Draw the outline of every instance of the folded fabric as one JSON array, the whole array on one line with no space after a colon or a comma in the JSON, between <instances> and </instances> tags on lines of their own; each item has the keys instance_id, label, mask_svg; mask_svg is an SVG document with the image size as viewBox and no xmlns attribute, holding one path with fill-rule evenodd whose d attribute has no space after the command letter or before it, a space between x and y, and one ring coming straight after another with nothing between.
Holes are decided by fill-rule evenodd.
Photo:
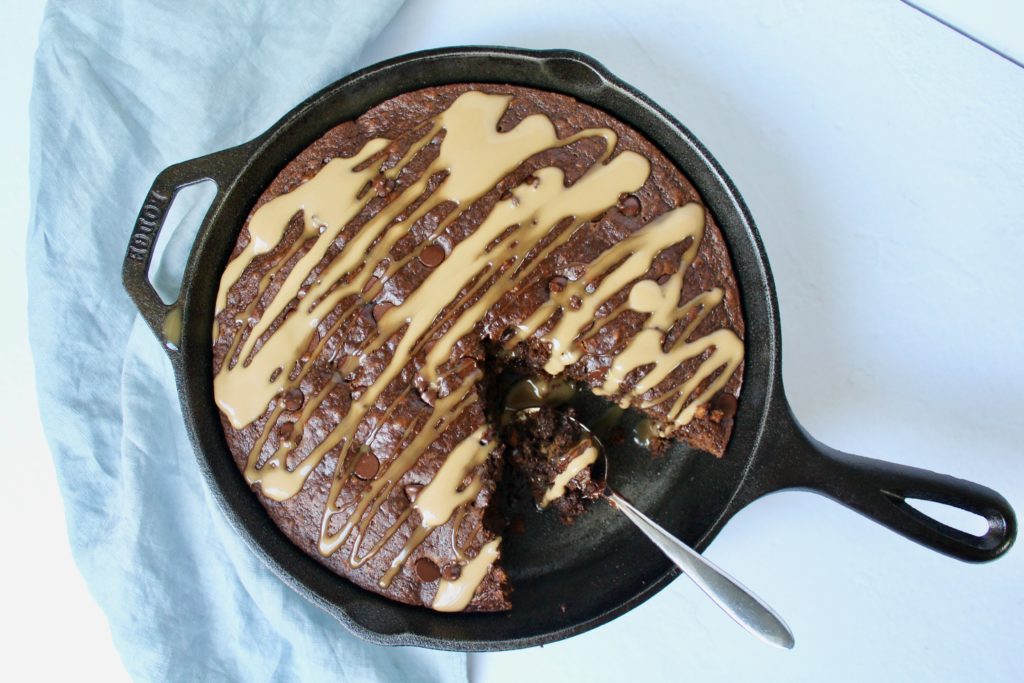
<instances>
[{"instance_id":1,"label":"folded fabric","mask_svg":"<svg viewBox=\"0 0 1024 683\"><path fill-rule=\"evenodd\" d=\"M91 590L108 617L114 640L130 675L141 680L291 680L372 681L465 680L464 656L409 648L383 648L360 641L320 609L304 601L263 566L240 541L211 501L184 431L169 363L121 288L120 266L134 218L154 176L168 164L243 142L261 132L296 103L347 72L361 48L381 30L401 3L397 0L370 2L209 3L208 2L50 2L42 25L31 107L31 175L33 210L28 237L30 329L42 417L62 490L73 554ZM163 277L186 257L189 239L183 232L165 249Z\"/></svg>"}]
</instances>

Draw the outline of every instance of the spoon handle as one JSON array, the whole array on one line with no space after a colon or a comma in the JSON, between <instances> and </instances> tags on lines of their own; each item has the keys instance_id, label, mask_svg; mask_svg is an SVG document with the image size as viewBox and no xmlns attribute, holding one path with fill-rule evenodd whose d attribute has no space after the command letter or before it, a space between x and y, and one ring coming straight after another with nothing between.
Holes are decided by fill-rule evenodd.
<instances>
[{"instance_id":1,"label":"spoon handle","mask_svg":"<svg viewBox=\"0 0 1024 683\"><path fill-rule=\"evenodd\" d=\"M735 621L746 630L766 643L787 649L792 648L795 642L793 634L779 616L767 605L741 584L715 565L666 531L614 491L609 491L608 496L614 507L623 513L720 607Z\"/></svg>"}]
</instances>

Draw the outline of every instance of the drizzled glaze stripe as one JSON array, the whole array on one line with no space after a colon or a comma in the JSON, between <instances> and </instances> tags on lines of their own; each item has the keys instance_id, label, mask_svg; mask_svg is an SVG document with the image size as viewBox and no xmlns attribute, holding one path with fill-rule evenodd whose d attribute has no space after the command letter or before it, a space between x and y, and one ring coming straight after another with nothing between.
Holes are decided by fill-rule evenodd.
<instances>
[{"instance_id":1,"label":"drizzled glaze stripe","mask_svg":"<svg viewBox=\"0 0 1024 683\"><path fill-rule=\"evenodd\" d=\"M367 527L397 483L475 400L480 371L455 368L461 382L452 393L437 398L428 417L411 424L398 454L372 479L356 502L340 507L337 501L362 452L354 436L386 390L409 367L436 391L458 340L471 333L492 306L529 279L535 268L593 217L614 205L620 195L640 189L651 171L647 158L627 150L612 157L618 138L610 128L587 129L560 140L550 119L540 114L527 117L507 133L496 130L511 97L469 91L427 123L397 165L382 170L389 139L373 139L351 158L330 160L314 177L256 210L248 225L250 241L225 270L218 295L218 310L227 306L229 290L256 259L279 248L282 254L263 275L251 303L236 318L229 349L214 380L215 400L232 426L239 431L260 418L267 417L245 467L246 478L272 500L292 498L328 453L337 451L337 467L321 524L319 551L328 557L353 537L349 566L360 567L406 524L416 525L378 583L386 588L422 540L474 499L480 488L479 472L496 444L479 432L459 444L417 500L362 557L359 553ZM553 350L545 369L554 374L581 356L582 333L605 302L629 286L629 308L649 314L642 332L617 351L601 392L616 397L629 373L657 361L623 400L649 405L675 398L669 418L679 426L691 420L695 407L723 386L742 359L743 345L731 330L719 330L697 340L686 339L722 296L716 289L680 306L683 277L698 248L704 230L704 209L693 203L665 213L589 263L586 272L520 324L509 346L536 333ZM589 138L604 138L604 154L568 188L561 168L545 167L497 203L472 234L457 242L406 299L377 317L377 328L354 354L337 362L333 378L318 395L308 397L292 429L298 435L317 408L366 359L389 343L390 358L332 430L299 463L289 463L295 443L285 439L272 453L262 453L282 412L282 397L299 386L329 338L348 324L383 290L383 283L424 252L459 216L531 156ZM365 190L375 178L397 179L409 163L432 144L438 149L436 158L325 260L329 250L374 197ZM440 220L433 234L403 259L393 260L391 250L418 220L446 203L457 207ZM690 239L678 272L662 285L643 279L658 253ZM698 371L681 388L659 385L681 362L704 355ZM672 348L662 348L669 328L695 311L697 317ZM300 214L304 231L289 247L282 246L287 227ZM277 290L271 288L303 246L307 249L291 266ZM620 307L595 324L597 330L624 310ZM321 329L330 315L335 322L325 331ZM566 305L573 296L581 305Z\"/></svg>"},{"instance_id":2,"label":"drizzled glaze stripe","mask_svg":"<svg viewBox=\"0 0 1024 683\"><path fill-rule=\"evenodd\" d=\"M586 439L572 448L566 456L568 460L564 470L557 474L541 500L541 507L545 507L553 501L563 496L569 482L587 467L596 462L599 452L595 446L591 444L590 440Z\"/></svg>"}]
</instances>

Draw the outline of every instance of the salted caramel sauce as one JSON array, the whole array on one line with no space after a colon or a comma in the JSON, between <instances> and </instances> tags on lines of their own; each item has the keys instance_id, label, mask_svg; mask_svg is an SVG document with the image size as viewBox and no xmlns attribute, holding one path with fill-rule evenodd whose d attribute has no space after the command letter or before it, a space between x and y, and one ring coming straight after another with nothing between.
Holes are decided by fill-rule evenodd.
<instances>
[{"instance_id":1,"label":"salted caramel sauce","mask_svg":"<svg viewBox=\"0 0 1024 683\"><path fill-rule=\"evenodd\" d=\"M570 401L576 392L575 386L570 382L562 378L550 378L539 376L523 378L511 386L505 396L503 408L506 413L514 413L531 408L561 405Z\"/></svg>"},{"instance_id":2,"label":"salted caramel sauce","mask_svg":"<svg viewBox=\"0 0 1024 683\"><path fill-rule=\"evenodd\" d=\"M165 317L162 328L165 344L169 348L173 350L177 350L181 343L182 323L182 309L180 305L174 305L168 312Z\"/></svg>"},{"instance_id":3,"label":"salted caramel sauce","mask_svg":"<svg viewBox=\"0 0 1024 683\"><path fill-rule=\"evenodd\" d=\"M364 565L409 519L419 522L379 583L386 587L414 550L436 527L444 525L480 491L479 469L496 445L480 445L480 436L462 441L411 506L364 555L359 555L364 535L375 515L402 477L477 397L474 388L482 375L477 369L462 378L457 389L435 401L428 416L409 425L398 453L387 459L356 500L337 504L359 458L361 446L353 441L358 428L377 408L384 391L416 359L426 357L414 370L435 390L457 342L472 330L499 299L529 281L533 270L594 216L614 205L620 195L640 189L651 171L647 159L627 150L612 157L618 139L610 129L588 129L559 140L553 123L543 115L528 116L507 133L496 130L511 97L469 91L420 128L423 132L395 165L383 170L389 139L372 139L352 158L331 160L310 180L259 207L248 224L249 242L225 269L217 299L218 312L227 305L232 287L254 260L280 253L258 282L258 294L236 318L227 355L214 379L215 401L235 430L265 418L243 474L271 500L283 501L295 495L328 453L337 452L337 464L321 522L320 553L328 557L353 537L349 566ZM579 334L605 301L631 284L630 305L649 314L643 342L627 344L617 355L602 391L615 395L624 378L657 346L658 360L674 366L709 349L713 350L671 410L684 425L696 405L714 392L709 388L687 405L689 395L718 369L724 368L713 384L724 383L742 357L742 343L728 330L664 350L656 343L689 309L677 305L684 269L693 260L703 227L703 208L689 204L666 213L587 264L585 277L557 293L528 320L518 325L510 345L535 333L555 314L563 315L543 338L553 351L545 369L555 375L580 356ZM376 315L376 330L353 355L336 360L334 379L306 400L291 429L299 431L328 395L370 355L389 345L390 361L354 398L336 427L296 464L295 444L285 439L266 455L269 436L283 413L283 395L299 386L330 338L379 295L385 282L419 254L465 211L534 154L587 138L604 138L605 149L599 160L569 187L560 168L543 168L497 203L473 233L450 247L442 260L432 259L427 277L405 300ZM375 177L400 178L406 165L433 144L438 154L414 181L396 185L386 204L340 246L339 237L374 197L366 189ZM434 605L440 610L470 599L498 550L494 540L490 562L484 550L465 567L458 581L443 582ZM663 287L643 278L657 253L692 236L681 271ZM390 257L392 249L420 218L443 206L454 206L416 250L397 261ZM289 223L301 214L304 232L288 246L282 246ZM637 396L657 386L651 370L631 392ZM709 299L687 304L704 306L697 322L717 303ZM676 394L667 391L649 398L652 405ZM330 246L337 245L337 253L324 265ZM306 250L286 272L301 248ZM335 321L325 330L328 314Z\"/></svg>"},{"instance_id":4,"label":"salted caramel sauce","mask_svg":"<svg viewBox=\"0 0 1024 683\"><path fill-rule=\"evenodd\" d=\"M256 354L253 347L298 293L313 267L322 259L333 240L320 237L292 270L238 352L240 361L232 367L222 367L215 379L215 398L234 428L243 428L264 413L272 397L287 387L284 372L274 382L268 379L284 359L296 358L309 341L323 317L347 296L361 292L374 268L362 267L358 275L326 297L322 296L331 285L364 264L380 264L394 245L420 217L449 200L464 210L523 162L538 152L588 137L604 137L609 154L617 141L613 131L606 129L587 130L560 141L552 123L542 115L529 116L507 133L497 133L497 125L511 98L468 91L437 117L435 125L423 138L429 142L440 128L446 132L437 157L420 178L362 227L307 289L304 298L318 303L312 310L301 305L284 319ZM607 164L598 164L569 188L563 187L561 169L541 169L550 182L524 186L521 200L500 202L482 226L455 247L450 255L406 301L388 311L379 322L378 348L404 324L410 325L402 338L404 348L389 365L388 375L397 374L408 359L408 352L464 283L482 269L494 269L499 255L484 253L484 247L508 227L529 218L538 221L514 246L508 244L501 255L519 259L565 215L591 215L615 202L611 195L640 187L649 173L649 162L638 154L625 151ZM379 164L356 170L365 160L387 145L387 140L374 140L351 160L335 159L302 186L263 205L250 220L251 242L244 253L232 263L248 260L273 248L268 224L277 225L278 241L295 212L318 216L335 238L363 206L355 197L365 183L378 172ZM426 190L429 179L440 170L448 174L431 197L410 215L393 223ZM459 338L452 335L438 343L423 372L434 381L439 356ZM238 265L225 272L221 289L225 292L238 276ZM480 319L465 314L459 317L461 336ZM436 231L438 235L460 214L458 209L441 222ZM504 291L492 286L489 298L496 300ZM392 263L382 280L394 273ZM319 231L306 227L309 238ZM338 201L338 197L352 197L350 202ZM633 172L619 174L624 165Z\"/></svg>"},{"instance_id":5,"label":"salted caramel sauce","mask_svg":"<svg viewBox=\"0 0 1024 683\"><path fill-rule=\"evenodd\" d=\"M451 581L441 579L432 604L433 609L444 612L455 612L464 610L471 600L476 590L486 576L490 568L500 555L499 546L502 538L498 537L483 546L477 556L469 561L462 569L458 579Z\"/></svg>"},{"instance_id":6,"label":"salted caramel sauce","mask_svg":"<svg viewBox=\"0 0 1024 683\"><path fill-rule=\"evenodd\" d=\"M381 587L386 588L411 554L434 529L448 522L455 510L474 500L481 490L482 482L479 468L498 445L496 440L484 441L485 428L481 427L461 442L449 453L441 467L429 484L420 491L412 505L419 514L420 523L379 581ZM467 485L462 484L467 478L471 479Z\"/></svg>"},{"instance_id":7,"label":"salted caramel sauce","mask_svg":"<svg viewBox=\"0 0 1024 683\"><path fill-rule=\"evenodd\" d=\"M476 498L482 485L479 474L473 475L470 484L463 486L463 481L484 462L497 445L497 441L492 439L484 445L480 443L486 429L481 427L454 448L432 480L417 496L414 507L420 514L420 525L431 529L447 522L456 508Z\"/></svg>"},{"instance_id":8,"label":"salted caramel sauce","mask_svg":"<svg viewBox=\"0 0 1024 683\"><path fill-rule=\"evenodd\" d=\"M571 448L567 455L568 461L564 470L556 476L542 498L541 507L545 507L556 499L563 496L567 485L570 481L587 467L595 463L599 455L598 449L591 443L588 438Z\"/></svg>"},{"instance_id":9,"label":"salted caramel sauce","mask_svg":"<svg viewBox=\"0 0 1024 683\"><path fill-rule=\"evenodd\" d=\"M634 443L643 448L650 449L654 439L658 434L658 429L649 418L644 418L637 423L631 430L631 437Z\"/></svg>"},{"instance_id":10,"label":"salted caramel sauce","mask_svg":"<svg viewBox=\"0 0 1024 683\"><path fill-rule=\"evenodd\" d=\"M613 203L620 192L641 186L649 172L648 162L636 153L624 152L606 164L596 165L568 189L564 186L561 169L540 169L537 183L522 186L524 196L499 202L486 221L469 237L456 245L451 253L403 303L390 309L378 321L378 335L360 354L347 358L337 371L343 375L401 331L391 362L353 405L334 434L350 434L392 379L401 371L455 293L475 277L474 266L493 269L498 256L521 260L536 241L566 214L591 215ZM432 206L451 200L468 205L535 152L590 135L604 137L610 148L615 138L611 130L584 131L560 141L551 122L541 115L527 117L514 130L500 135L495 128L510 98L467 92L438 117L439 122L423 139L432 139L439 125L447 130L437 158L417 183L404 191L393 205L363 226L305 295L315 301L329 282L359 267L366 255L368 235L380 236L404 206L403 199L419 197L435 168L449 171L433 197L403 222L409 227ZM215 397L233 426L240 429L264 412L271 400L286 389L287 376L281 372L276 381L261 381L305 348L321 319L317 312L300 306L287 317L247 364L223 365L215 380ZM267 203L254 214L251 245L254 255L268 251L264 211L271 211L281 233L297 209L313 213L338 232L337 219L320 205L337 203L339 182L344 193L355 195L365 183L367 170L355 171L371 154L361 153L347 162L348 176L340 180L333 173L321 184L323 171L296 190ZM267 497L281 501L296 494L309 474L322 458L326 449L320 447L293 471L278 466L268 475L248 476L251 484L259 482ZM422 372L432 380L458 338L452 331L471 328L479 318L477 309L489 307L504 291L494 286L485 295L487 306L477 305L461 314L447 334L433 346ZM481 257L484 248L508 226L529 219L535 233ZM305 260L319 261L327 247L311 249L289 275L273 301L290 301L306 278L297 273ZM358 276L321 301L327 312L347 295L363 290L372 268L362 267ZM401 234L394 228L370 250L369 263L380 263ZM250 341L261 337L258 325L239 354L244 358ZM302 190L303 194L290 205L281 201ZM321 538L321 552L332 545ZM374 140L374 152L385 145ZM330 438L322 446L339 445ZM270 308L262 320L272 319Z\"/></svg>"}]
</instances>

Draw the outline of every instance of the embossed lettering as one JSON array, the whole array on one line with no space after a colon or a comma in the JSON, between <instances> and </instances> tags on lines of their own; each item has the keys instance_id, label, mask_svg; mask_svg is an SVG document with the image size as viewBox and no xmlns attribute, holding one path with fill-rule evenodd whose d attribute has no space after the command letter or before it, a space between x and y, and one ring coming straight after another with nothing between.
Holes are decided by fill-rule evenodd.
<instances>
[{"instance_id":1,"label":"embossed lettering","mask_svg":"<svg viewBox=\"0 0 1024 683\"><path fill-rule=\"evenodd\" d=\"M135 229L131 237L128 250L128 258L139 261L145 261L153 244L153 235L160 225L169 197L154 189L150 191L147 201L140 212Z\"/></svg>"}]
</instances>

